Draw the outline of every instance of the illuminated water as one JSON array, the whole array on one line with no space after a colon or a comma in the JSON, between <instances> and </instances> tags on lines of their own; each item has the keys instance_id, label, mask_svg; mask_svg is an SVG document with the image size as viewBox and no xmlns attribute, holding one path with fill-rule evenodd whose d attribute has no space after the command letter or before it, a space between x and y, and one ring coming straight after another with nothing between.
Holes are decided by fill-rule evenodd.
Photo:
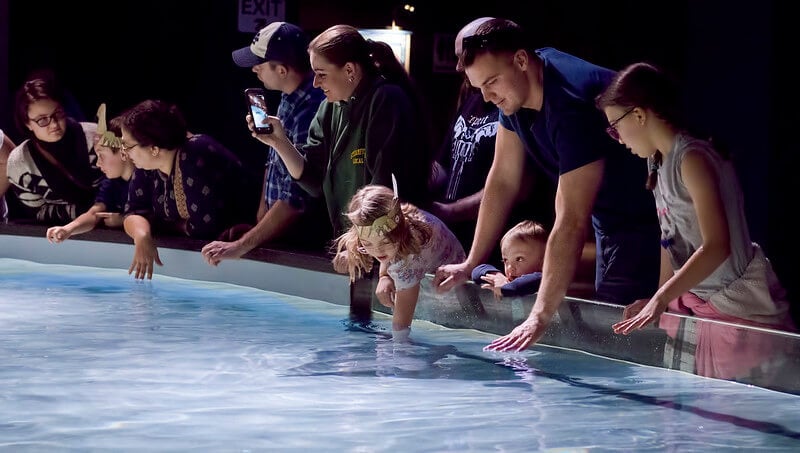
<instances>
[{"instance_id":1,"label":"illuminated water","mask_svg":"<svg viewBox=\"0 0 800 453\"><path fill-rule=\"evenodd\" d=\"M155 276L152 282L135 282L125 271L41 264L0 258L0 448L4 451L201 451L205 452L308 451L364 452L519 451L798 451L800 447L800 397L739 384L600 358L573 351L539 346L523 354L500 354L481 351L492 336L475 331L451 330L415 320L411 344L394 344L386 333L391 323L382 315L364 329L347 322L348 307L235 286Z\"/></svg>"}]
</instances>

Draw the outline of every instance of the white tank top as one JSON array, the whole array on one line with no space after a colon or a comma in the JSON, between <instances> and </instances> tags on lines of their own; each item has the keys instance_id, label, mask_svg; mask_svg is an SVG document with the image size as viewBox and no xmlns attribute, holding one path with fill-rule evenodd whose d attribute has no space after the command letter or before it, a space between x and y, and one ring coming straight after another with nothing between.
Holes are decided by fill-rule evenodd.
<instances>
[{"instance_id":1,"label":"white tank top","mask_svg":"<svg viewBox=\"0 0 800 453\"><path fill-rule=\"evenodd\" d=\"M662 237L662 245L667 244L666 248L671 259L673 270L679 270L703 243L699 222L692 199L682 180L681 164L688 150L703 153L715 171L715 182L719 187L729 229L731 254L715 271L690 291L702 299L711 302L720 312L760 322L774 323L785 314L787 306L784 300L775 302L774 296L785 296L770 266L757 244L751 242L744 212L743 195L732 163L720 156L709 142L694 138L686 134L678 134L671 152L664 154L654 193Z\"/></svg>"}]
</instances>

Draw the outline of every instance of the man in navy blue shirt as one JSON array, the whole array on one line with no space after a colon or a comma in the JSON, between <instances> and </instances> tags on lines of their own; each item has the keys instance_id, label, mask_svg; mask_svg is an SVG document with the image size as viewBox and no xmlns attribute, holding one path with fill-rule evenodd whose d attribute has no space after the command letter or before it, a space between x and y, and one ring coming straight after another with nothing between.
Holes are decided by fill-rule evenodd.
<instances>
[{"instance_id":1,"label":"man in navy blue shirt","mask_svg":"<svg viewBox=\"0 0 800 453\"><path fill-rule=\"evenodd\" d=\"M281 100L276 113L293 144L304 144L308 135L309 126L324 96L321 90L313 87L313 74L311 70L307 48L309 41L307 36L298 26L285 22L272 22L257 33L251 45L232 52L233 61L239 66L250 68L267 89L281 91ZM299 247L322 247L331 235L322 225L327 225L327 218L320 202L309 196L290 175L283 162L274 149L269 148L264 181L263 203L259 207L256 226L230 241L214 241L203 247L201 253L209 264L216 265L224 259L236 259L263 243L279 241Z\"/></svg>"},{"instance_id":2,"label":"man in navy blue shirt","mask_svg":"<svg viewBox=\"0 0 800 453\"><path fill-rule=\"evenodd\" d=\"M564 297L576 271L590 223L594 229L597 251L595 288L597 300L627 305L638 299L650 297L657 288L659 272L659 232L653 196L645 189L646 168L643 163L606 134L606 118L595 108L594 99L607 85L614 75L612 71L551 48L533 50L522 28L510 20L494 19L480 26L472 36L462 39L462 57L466 73L472 85L480 89L485 99L494 103L501 111L496 142L495 158L485 187L472 248L465 263L443 266L437 270L433 283L439 291L446 291L468 279L472 269L485 259L499 236L519 190L530 173L524 172L526 158L557 183L555 202L556 219L547 244L541 285L533 308L527 320L510 333L487 346L487 350L523 350L540 339ZM641 172L641 178L630 176Z\"/></svg>"}]
</instances>

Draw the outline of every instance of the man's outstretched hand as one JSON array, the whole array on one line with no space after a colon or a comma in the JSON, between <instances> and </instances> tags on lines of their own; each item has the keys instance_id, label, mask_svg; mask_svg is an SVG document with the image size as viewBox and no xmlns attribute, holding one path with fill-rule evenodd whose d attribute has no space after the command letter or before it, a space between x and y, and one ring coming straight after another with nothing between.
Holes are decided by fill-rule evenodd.
<instances>
[{"instance_id":1,"label":"man's outstretched hand","mask_svg":"<svg viewBox=\"0 0 800 453\"><path fill-rule=\"evenodd\" d=\"M551 321L552 317L547 317L543 314L531 314L527 320L512 330L512 332L502 337L496 339L484 348L485 351L516 352L524 350L539 340L544 334Z\"/></svg>"}]
</instances>

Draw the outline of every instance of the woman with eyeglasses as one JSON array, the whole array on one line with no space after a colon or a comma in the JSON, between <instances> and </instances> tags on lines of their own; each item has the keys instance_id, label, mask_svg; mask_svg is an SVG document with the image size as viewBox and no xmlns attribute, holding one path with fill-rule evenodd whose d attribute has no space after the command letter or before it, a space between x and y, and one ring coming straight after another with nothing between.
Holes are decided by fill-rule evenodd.
<instances>
[{"instance_id":1,"label":"woman with eyeglasses","mask_svg":"<svg viewBox=\"0 0 800 453\"><path fill-rule=\"evenodd\" d=\"M10 153L7 165L7 175L14 194L20 203L18 217L52 225L70 222L93 204L96 189L102 176L95 164L96 156L93 150L93 143L97 124L76 121L65 113L62 95L51 79L36 78L26 81L17 93L15 102L14 119L18 128L28 137Z\"/></svg>"},{"instance_id":2,"label":"woman with eyeglasses","mask_svg":"<svg viewBox=\"0 0 800 453\"><path fill-rule=\"evenodd\" d=\"M162 265L153 238L153 231L200 239L215 239L228 228L248 221L255 216L261 176L245 170L239 158L210 135L189 133L184 116L177 106L160 100L144 100L123 114L120 146L136 167L130 182L128 200L124 212L124 230L133 240L135 248L133 261L129 270L137 279L152 278L154 263Z\"/></svg>"},{"instance_id":3,"label":"woman with eyeglasses","mask_svg":"<svg viewBox=\"0 0 800 453\"><path fill-rule=\"evenodd\" d=\"M784 291L760 247L751 241L743 206L743 195L733 166L710 142L691 135L680 115L679 94L675 84L662 70L648 63L636 63L620 71L596 101L596 106L604 112L609 122L608 133L638 156L647 160L649 171L647 186L654 195L661 231L661 275L658 289L652 297L638 300L624 309L623 320L613 325L615 333L627 334L657 321L665 310L724 321L776 328L794 329Z\"/></svg>"}]
</instances>

